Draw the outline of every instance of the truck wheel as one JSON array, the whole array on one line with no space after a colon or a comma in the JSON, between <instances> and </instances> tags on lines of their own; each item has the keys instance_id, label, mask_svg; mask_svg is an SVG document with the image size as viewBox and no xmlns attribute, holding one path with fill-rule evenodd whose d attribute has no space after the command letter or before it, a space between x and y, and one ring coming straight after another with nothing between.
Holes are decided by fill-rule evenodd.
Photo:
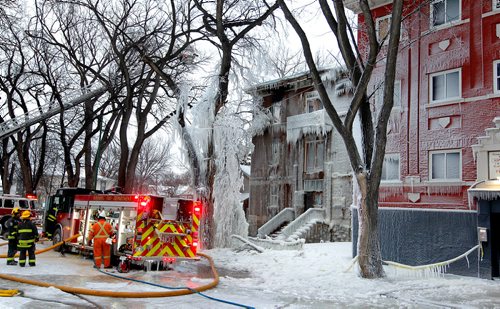
<instances>
[{"instance_id":1,"label":"truck wheel","mask_svg":"<svg viewBox=\"0 0 500 309\"><path fill-rule=\"evenodd\" d=\"M7 230L6 232L4 225L3 227L3 223L4 222L0 223L0 238L5 239L7 239Z\"/></svg>"},{"instance_id":2,"label":"truck wheel","mask_svg":"<svg viewBox=\"0 0 500 309\"><path fill-rule=\"evenodd\" d=\"M61 229L59 228L57 228L54 233L52 239L53 245L54 245L62 241L62 236ZM60 253L62 250L63 244L62 246L57 247L53 250Z\"/></svg>"},{"instance_id":3,"label":"truck wheel","mask_svg":"<svg viewBox=\"0 0 500 309\"><path fill-rule=\"evenodd\" d=\"M6 221L2 221L1 223L0 221L0 238L5 239L3 240L7 240L8 238L8 232L5 227L4 225Z\"/></svg>"}]
</instances>

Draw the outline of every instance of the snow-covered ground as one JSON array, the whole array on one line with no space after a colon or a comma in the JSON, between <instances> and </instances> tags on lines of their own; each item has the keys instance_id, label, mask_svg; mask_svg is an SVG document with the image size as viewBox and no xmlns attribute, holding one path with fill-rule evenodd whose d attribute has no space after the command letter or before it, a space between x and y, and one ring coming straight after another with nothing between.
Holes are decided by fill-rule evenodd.
<instances>
[{"instance_id":1,"label":"snow-covered ground","mask_svg":"<svg viewBox=\"0 0 500 309\"><path fill-rule=\"evenodd\" d=\"M360 279L354 270L346 271L351 263L351 243L322 243L318 244L306 244L303 251L282 251L266 250L263 254L252 251L236 251L229 249L217 249L204 251L213 258L220 277L220 283L216 288L206 291L201 295L193 295L162 298L132 299L111 298L69 294L52 287L48 288L27 285L0 279L0 289L19 289L24 294L14 297L0 298L0 308L96 308L165 308L173 306L177 308L234 308L238 306L212 300L205 296L257 308L427 308L500 308L500 282L450 275L433 278L416 278L387 269L387 278L376 280ZM0 265L0 274L15 274L22 277L49 282L56 284L115 291L164 291L162 288L119 279L103 274L92 268L92 262L77 255L68 254L64 257L53 251L38 255L36 268ZM203 259L198 262L183 262L178 264L174 271L160 272L131 271L126 276L170 287L197 286L212 282L207 261ZM0 253L6 253L6 246L1 246Z\"/></svg>"}]
</instances>

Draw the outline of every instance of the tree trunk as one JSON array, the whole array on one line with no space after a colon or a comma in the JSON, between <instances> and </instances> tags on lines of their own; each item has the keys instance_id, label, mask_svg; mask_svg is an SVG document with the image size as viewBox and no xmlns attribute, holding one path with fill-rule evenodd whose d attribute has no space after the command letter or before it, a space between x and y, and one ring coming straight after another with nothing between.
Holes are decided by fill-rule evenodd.
<instances>
[{"instance_id":1,"label":"tree trunk","mask_svg":"<svg viewBox=\"0 0 500 309\"><path fill-rule=\"evenodd\" d=\"M358 241L357 246L358 258L361 274L363 278L380 278L385 276L382 264L381 252L379 239L378 220L378 196L377 191L370 186L366 172L356 174L356 179L359 191L358 212Z\"/></svg>"}]
</instances>

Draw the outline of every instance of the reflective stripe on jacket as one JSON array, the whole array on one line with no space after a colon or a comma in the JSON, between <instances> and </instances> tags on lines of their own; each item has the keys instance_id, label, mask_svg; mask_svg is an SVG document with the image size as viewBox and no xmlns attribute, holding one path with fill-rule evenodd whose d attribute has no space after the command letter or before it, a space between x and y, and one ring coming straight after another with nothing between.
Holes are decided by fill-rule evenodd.
<instances>
[{"instance_id":1,"label":"reflective stripe on jacket","mask_svg":"<svg viewBox=\"0 0 500 309\"><path fill-rule=\"evenodd\" d=\"M108 238L112 233L112 227L109 223L104 220L100 220L94 224L91 228L90 235L90 241L94 238Z\"/></svg>"},{"instance_id":2,"label":"reflective stripe on jacket","mask_svg":"<svg viewBox=\"0 0 500 309\"><path fill-rule=\"evenodd\" d=\"M28 248L34 245L35 242L38 238L38 231L36 226L31 220L27 219L23 220L19 223L17 232L18 234L18 248Z\"/></svg>"},{"instance_id":3,"label":"reflective stripe on jacket","mask_svg":"<svg viewBox=\"0 0 500 309\"><path fill-rule=\"evenodd\" d=\"M11 217L6 221L5 226L7 228L8 236L7 238L10 240L11 239L16 239L17 235L18 225L20 221L16 218L15 217Z\"/></svg>"}]
</instances>

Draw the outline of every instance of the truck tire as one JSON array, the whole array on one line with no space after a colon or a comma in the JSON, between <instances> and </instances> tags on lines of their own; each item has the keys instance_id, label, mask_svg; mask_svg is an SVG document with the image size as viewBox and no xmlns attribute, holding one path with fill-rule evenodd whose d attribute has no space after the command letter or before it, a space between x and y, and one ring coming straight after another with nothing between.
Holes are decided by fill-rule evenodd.
<instances>
[{"instance_id":1,"label":"truck tire","mask_svg":"<svg viewBox=\"0 0 500 309\"><path fill-rule=\"evenodd\" d=\"M5 222L8 220L2 220L0 223L0 238L5 239L3 240L7 240L8 238L8 234L7 236L8 232L7 229L5 227Z\"/></svg>"},{"instance_id":2,"label":"truck tire","mask_svg":"<svg viewBox=\"0 0 500 309\"><path fill-rule=\"evenodd\" d=\"M52 239L53 245L54 245L62 241L62 233L60 228L56 228L56 229L54 232ZM54 251L59 252L61 252L63 248L64 245L54 248Z\"/></svg>"}]
</instances>

